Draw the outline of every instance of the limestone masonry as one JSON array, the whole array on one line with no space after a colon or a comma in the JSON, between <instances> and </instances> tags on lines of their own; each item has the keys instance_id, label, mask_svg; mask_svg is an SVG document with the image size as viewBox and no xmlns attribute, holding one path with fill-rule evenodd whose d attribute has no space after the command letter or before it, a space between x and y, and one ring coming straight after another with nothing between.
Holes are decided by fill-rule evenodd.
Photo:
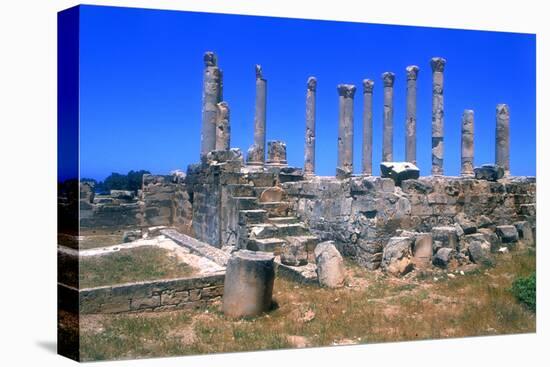
<instances>
[{"instance_id":1,"label":"limestone masonry","mask_svg":"<svg viewBox=\"0 0 550 367\"><path fill-rule=\"evenodd\" d=\"M417 123L416 116L416 97L418 66L408 66L405 71L407 92L405 131L405 162L394 162L393 145L393 93L395 74L389 71L382 75L384 103L383 126L383 177L372 176L373 104L374 83L370 78L363 81L362 175L353 175L353 148L355 85L343 84L337 85L338 109L337 164L335 177L315 176L316 97L317 79L309 76L306 85L305 111L304 168L288 167L285 142L275 141L266 142L267 83L260 65L256 65L256 96L254 120L254 142L245 158L240 149L230 148L230 115L228 102L222 100L223 78L216 55L208 51L204 58L203 113L200 162L190 165L186 172L176 171L166 176L144 175L142 188L137 194L113 192L109 195L95 195L91 183L82 182L80 186L80 224L83 229L142 228L165 226L173 229L167 233L173 239L179 233L203 244L199 252L208 247L229 255L239 250L261 251L276 255L277 271L304 282L315 281L328 286L343 285L338 273L343 266L337 256L347 257L372 270L378 269L399 277L416 268L435 266L443 268L492 261L492 255L504 248L513 250L518 244L533 246L536 232L536 181L534 177L513 177L510 168L510 112L506 104L496 106L495 164L474 167L474 111L466 110L449 125L461 130L461 177L444 177L444 130L443 75L446 59L432 58L432 176L418 177L416 142ZM154 294L179 294L178 282L171 286L143 296L162 307L163 297L156 299ZM228 301L224 305L236 315L247 313ZM266 309L251 302L251 314ZM191 290L186 288L181 302L191 299ZM238 288L227 290L233 297L243 291ZM223 292L217 288L209 288L218 296ZM217 279L205 287L218 287ZM318 243L332 241L318 248ZM100 292L115 292L113 288Z\"/></svg>"}]
</instances>

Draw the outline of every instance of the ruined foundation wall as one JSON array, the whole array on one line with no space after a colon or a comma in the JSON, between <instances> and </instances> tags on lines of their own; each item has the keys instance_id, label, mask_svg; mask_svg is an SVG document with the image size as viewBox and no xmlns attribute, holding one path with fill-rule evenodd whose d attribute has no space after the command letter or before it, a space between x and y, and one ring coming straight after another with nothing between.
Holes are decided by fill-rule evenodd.
<instances>
[{"instance_id":1,"label":"ruined foundation wall","mask_svg":"<svg viewBox=\"0 0 550 367\"><path fill-rule=\"evenodd\" d=\"M355 177L345 180L337 180L332 177L318 177L309 181L291 182L282 184L300 218L309 224L311 231L324 240L335 240L343 254L355 258L359 263L371 268L377 268L380 262L384 245L390 237L395 236L398 229L428 232L435 226L455 224L454 217L461 211L474 221L479 221L482 215L488 218L496 225L509 224L515 221L526 220L535 228L535 214L536 186L535 178L516 178L494 182L464 178L446 177L429 177L404 181L400 187L396 187L391 179L375 177Z\"/></svg>"},{"instance_id":2,"label":"ruined foundation wall","mask_svg":"<svg viewBox=\"0 0 550 367\"><path fill-rule=\"evenodd\" d=\"M86 182L80 182L80 189L79 211L80 225L81 229L94 229L107 230L125 228L134 228L140 226L141 217L140 213L141 209L137 198L133 196L129 196L113 197L105 195L95 195L92 185Z\"/></svg>"},{"instance_id":3,"label":"ruined foundation wall","mask_svg":"<svg viewBox=\"0 0 550 367\"><path fill-rule=\"evenodd\" d=\"M142 189L135 196L133 192L120 191L121 195L95 195L92 186L84 182L80 184L80 225L82 229L105 230L114 230L128 228L138 228L156 226L174 226L184 233L191 234L192 202L185 181L185 176L180 174L173 175L144 175Z\"/></svg>"},{"instance_id":4,"label":"ruined foundation wall","mask_svg":"<svg viewBox=\"0 0 550 367\"><path fill-rule=\"evenodd\" d=\"M188 309L204 307L216 299L220 298L223 293L224 272L208 276L132 283L110 286L83 289L79 290L62 284L58 284L58 292L72 299L78 299L79 312L84 314L105 313L122 313L144 311L162 311L172 309ZM66 308L72 305L60 305Z\"/></svg>"},{"instance_id":5,"label":"ruined foundation wall","mask_svg":"<svg viewBox=\"0 0 550 367\"><path fill-rule=\"evenodd\" d=\"M189 233L191 229L192 209L192 205L185 181L185 175L169 175L165 176L151 175L144 175L140 203L142 210L142 227L159 226L175 226L185 233Z\"/></svg>"},{"instance_id":6,"label":"ruined foundation wall","mask_svg":"<svg viewBox=\"0 0 550 367\"><path fill-rule=\"evenodd\" d=\"M232 185L248 183L240 172L243 162L242 154L239 149L225 151L212 151L202 158L202 163L188 166L186 181L187 189L192 195L192 227L194 237L213 246L220 248L225 245L236 243L236 233L238 225L238 212L235 204L231 199L231 189Z\"/></svg>"}]
</instances>

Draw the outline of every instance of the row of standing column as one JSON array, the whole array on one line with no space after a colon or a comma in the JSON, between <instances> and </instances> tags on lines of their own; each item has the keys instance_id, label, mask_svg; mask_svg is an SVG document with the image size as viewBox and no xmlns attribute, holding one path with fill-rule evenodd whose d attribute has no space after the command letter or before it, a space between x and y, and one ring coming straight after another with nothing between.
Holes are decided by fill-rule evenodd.
<instances>
[{"instance_id":1,"label":"row of standing column","mask_svg":"<svg viewBox=\"0 0 550 367\"><path fill-rule=\"evenodd\" d=\"M229 150L230 144L229 105L223 99L223 74L217 63L217 57L211 52L206 52L204 56L203 102L202 115L201 157L214 150ZM340 84L337 88L339 97L338 154L337 176L344 177L351 175L353 171L353 106L356 86L347 84ZM442 58L431 58L432 78L432 175L443 175L444 130L443 75L446 60ZM261 165L265 164L267 81L263 76L261 66L256 64L256 93L254 127L254 143L248 152L247 163L253 165ZM405 157L406 162L416 164L416 105L418 65L407 66ZM318 81L311 76L307 81L306 104L306 121L304 167L304 175L315 175L316 86ZM366 78L363 82L363 129L362 174L372 176L373 114L373 99L374 81ZM510 134L509 129L510 117L508 105L498 104L496 113L495 163L503 168L506 176L510 175ZM395 74L390 72L382 73L384 99L383 120L383 136L382 157L383 161L393 161L393 89ZM474 110L465 110L462 117L461 132L461 174L465 176L474 175Z\"/></svg>"},{"instance_id":2,"label":"row of standing column","mask_svg":"<svg viewBox=\"0 0 550 367\"><path fill-rule=\"evenodd\" d=\"M338 154L336 176L347 177L353 173L353 104L356 86L347 84L340 84L337 88L339 99ZM432 78L432 175L443 175L444 127L443 73L446 62L444 58L437 57L431 59ZM416 114L418 66L412 65L406 68L407 75L405 139L405 160L416 165L416 141L417 119ZM372 175L373 116L372 107L374 81L366 78L363 82L363 125L362 174ZM314 77L310 77L307 84L306 103L306 123L304 169L305 175L315 175L315 119L316 89L317 81ZM395 74L390 72L382 73L384 92L382 161L393 161L393 89ZM503 168L506 176L510 175L509 152L509 110L506 104L498 104L496 114L495 163ZM474 176L474 112L466 109L462 117L461 134L461 176Z\"/></svg>"}]
</instances>

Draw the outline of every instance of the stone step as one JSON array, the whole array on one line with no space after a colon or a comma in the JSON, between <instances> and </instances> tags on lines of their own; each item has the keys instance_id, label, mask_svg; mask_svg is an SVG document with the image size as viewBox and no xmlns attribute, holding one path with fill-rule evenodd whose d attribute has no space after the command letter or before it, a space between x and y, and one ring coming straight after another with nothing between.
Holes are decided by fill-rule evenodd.
<instances>
[{"instance_id":1,"label":"stone step","mask_svg":"<svg viewBox=\"0 0 550 367\"><path fill-rule=\"evenodd\" d=\"M268 214L266 210L260 209L254 209L250 210L239 210L239 224L244 225L265 223L268 219Z\"/></svg>"},{"instance_id":2,"label":"stone step","mask_svg":"<svg viewBox=\"0 0 550 367\"><path fill-rule=\"evenodd\" d=\"M249 210L258 209L258 201L256 197L233 197L237 210Z\"/></svg>"},{"instance_id":3,"label":"stone step","mask_svg":"<svg viewBox=\"0 0 550 367\"><path fill-rule=\"evenodd\" d=\"M263 239L273 237L278 237L279 231L278 227L272 224L268 223L257 223L259 224L248 225L248 237L251 239Z\"/></svg>"},{"instance_id":4,"label":"stone step","mask_svg":"<svg viewBox=\"0 0 550 367\"><path fill-rule=\"evenodd\" d=\"M274 217L268 218L268 222L274 224L283 224L298 223L299 221L299 219L297 217L293 216L288 216L286 217Z\"/></svg>"},{"instance_id":5,"label":"stone step","mask_svg":"<svg viewBox=\"0 0 550 367\"><path fill-rule=\"evenodd\" d=\"M266 202L262 203L259 203L259 207L267 211L270 218L271 217L287 217L291 211L291 204L288 202Z\"/></svg>"},{"instance_id":6,"label":"stone step","mask_svg":"<svg viewBox=\"0 0 550 367\"><path fill-rule=\"evenodd\" d=\"M310 235L309 230L303 222L299 222L297 223L287 223L275 224L277 231L278 236L282 237L293 236L301 236Z\"/></svg>"},{"instance_id":7,"label":"stone step","mask_svg":"<svg viewBox=\"0 0 550 367\"><path fill-rule=\"evenodd\" d=\"M276 255L280 255L282 246L287 242L281 238L273 237L272 238L256 239L249 239L247 243L247 249L253 251L257 251L270 252Z\"/></svg>"},{"instance_id":8,"label":"stone step","mask_svg":"<svg viewBox=\"0 0 550 367\"><path fill-rule=\"evenodd\" d=\"M226 187L230 194L234 197L249 197L256 196L254 188L254 186L247 184L227 184Z\"/></svg>"},{"instance_id":9,"label":"stone step","mask_svg":"<svg viewBox=\"0 0 550 367\"><path fill-rule=\"evenodd\" d=\"M282 223L278 224L266 223L261 223L249 225L248 232L250 239L258 239L274 237L300 236L309 235L309 231L303 222L296 223Z\"/></svg>"}]
</instances>

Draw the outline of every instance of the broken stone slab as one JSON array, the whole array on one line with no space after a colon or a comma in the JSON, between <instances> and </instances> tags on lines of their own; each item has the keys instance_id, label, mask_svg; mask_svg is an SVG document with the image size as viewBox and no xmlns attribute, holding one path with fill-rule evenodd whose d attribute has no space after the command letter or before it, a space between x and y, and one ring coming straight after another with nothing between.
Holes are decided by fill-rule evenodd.
<instances>
[{"instance_id":1,"label":"broken stone slab","mask_svg":"<svg viewBox=\"0 0 550 367\"><path fill-rule=\"evenodd\" d=\"M511 225L502 225L496 227L496 233L499 237L501 239L502 243L510 243L517 242L519 238L518 232L515 226Z\"/></svg>"},{"instance_id":2,"label":"broken stone slab","mask_svg":"<svg viewBox=\"0 0 550 367\"><path fill-rule=\"evenodd\" d=\"M192 252L204 257L220 265L225 267L228 261L229 256L226 252L207 243L198 240L194 238L181 233L174 229L166 228L168 229L161 229L160 233L171 239L179 245L188 248Z\"/></svg>"},{"instance_id":3,"label":"broken stone slab","mask_svg":"<svg viewBox=\"0 0 550 367\"><path fill-rule=\"evenodd\" d=\"M515 222L514 225L516 228L518 232L519 238L523 240L526 245L532 245L535 243L532 229L530 224L526 221L518 221L520 222Z\"/></svg>"},{"instance_id":4,"label":"broken stone slab","mask_svg":"<svg viewBox=\"0 0 550 367\"><path fill-rule=\"evenodd\" d=\"M233 253L227 264L227 268L224 283L224 291L222 301L222 308L223 312L226 316L238 318L241 317L254 317L270 310L272 303L272 295L275 272L274 255L261 252L256 252L245 250L240 250Z\"/></svg>"},{"instance_id":5,"label":"broken stone slab","mask_svg":"<svg viewBox=\"0 0 550 367\"><path fill-rule=\"evenodd\" d=\"M392 237L384 247L384 249L382 257L381 268L388 273L395 276L401 276L406 274L411 271L414 267L412 260L412 239L408 237Z\"/></svg>"},{"instance_id":6,"label":"broken stone slab","mask_svg":"<svg viewBox=\"0 0 550 367\"><path fill-rule=\"evenodd\" d=\"M295 167L283 167L279 168L279 180L281 183L290 182L302 181L304 178L304 173L302 169Z\"/></svg>"},{"instance_id":7,"label":"broken stone slab","mask_svg":"<svg viewBox=\"0 0 550 367\"><path fill-rule=\"evenodd\" d=\"M408 162L381 162L380 165L381 173L381 177L386 178L390 178L394 180L395 184L399 186L402 181L412 179L418 179L420 175L420 172L418 167L412 163Z\"/></svg>"},{"instance_id":8,"label":"broken stone slab","mask_svg":"<svg viewBox=\"0 0 550 367\"><path fill-rule=\"evenodd\" d=\"M492 181L496 181L504 176L504 169L498 165L492 164L485 164L480 167L475 167L474 170L475 177L476 179Z\"/></svg>"},{"instance_id":9,"label":"broken stone slab","mask_svg":"<svg viewBox=\"0 0 550 367\"><path fill-rule=\"evenodd\" d=\"M142 237L142 231L140 230L131 230L129 231L124 231L123 233L122 242L125 243L136 241Z\"/></svg>"},{"instance_id":10,"label":"broken stone slab","mask_svg":"<svg viewBox=\"0 0 550 367\"><path fill-rule=\"evenodd\" d=\"M309 263L303 266L298 267L286 265L281 263L277 263L277 259L275 260L278 265L276 269L277 276L281 276L289 280L303 284L314 285L319 285L316 269L316 265L313 263Z\"/></svg>"},{"instance_id":11,"label":"broken stone slab","mask_svg":"<svg viewBox=\"0 0 550 367\"><path fill-rule=\"evenodd\" d=\"M501 247L502 243L501 239L499 237L492 229L488 228L482 228L478 230L478 233L482 234L485 240L490 243L491 248L491 252L496 252Z\"/></svg>"},{"instance_id":12,"label":"broken stone slab","mask_svg":"<svg viewBox=\"0 0 550 367\"><path fill-rule=\"evenodd\" d=\"M418 262L424 264L428 264L431 260L433 252L433 239L431 233L415 233L414 239L413 254L414 259Z\"/></svg>"},{"instance_id":13,"label":"broken stone slab","mask_svg":"<svg viewBox=\"0 0 550 367\"><path fill-rule=\"evenodd\" d=\"M345 269L343 259L340 253L335 246L333 241L325 241L317 245L314 251L317 268L317 274L320 285L329 288L338 288L344 286L345 274Z\"/></svg>"},{"instance_id":14,"label":"broken stone slab","mask_svg":"<svg viewBox=\"0 0 550 367\"><path fill-rule=\"evenodd\" d=\"M477 218L477 227L480 228L494 228L494 222L488 217L484 215L482 215Z\"/></svg>"},{"instance_id":15,"label":"broken stone slab","mask_svg":"<svg viewBox=\"0 0 550 367\"><path fill-rule=\"evenodd\" d=\"M471 261L477 264L487 264L491 262L490 254L491 250L491 246L490 243L484 240L478 241L480 240L474 240L469 243L468 247L468 251L469 257Z\"/></svg>"},{"instance_id":16,"label":"broken stone slab","mask_svg":"<svg viewBox=\"0 0 550 367\"><path fill-rule=\"evenodd\" d=\"M303 242L298 239L294 237L287 237L286 240L287 242L281 246L281 253L280 258L282 264L292 266L302 266L308 264L308 257L307 250Z\"/></svg>"},{"instance_id":17,"label":"broken stone slab","mask_svg":"<svg viewBox=\"0 0 550 367\"><path fill-rule=\"evenodd\" d=\"M455 222L460 226L465 235L471 234L476 232L477 231L477 227L475 223L463 212L459 212L454 218Z\"/></svg>"},{"instance_id":18,"label":"broken stone slab","mask_svg":"<svg viewBox=\"0 0 550 367\"><path fill-rule=\"evenodd\" d=\"M455 253L455 250L451 248L440 248L436 253L432 261L433 265L442 268L446 269L448 265L452 258Z\"/></svg>"}]
</instances>

